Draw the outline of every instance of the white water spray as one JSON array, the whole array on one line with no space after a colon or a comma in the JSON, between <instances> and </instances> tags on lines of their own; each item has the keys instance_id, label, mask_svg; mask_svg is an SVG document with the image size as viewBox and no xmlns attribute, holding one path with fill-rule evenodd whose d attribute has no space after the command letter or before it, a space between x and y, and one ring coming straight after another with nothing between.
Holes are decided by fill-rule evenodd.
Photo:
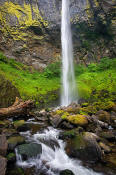
<instances>
[{"instance_id":1,"label":"white water spray","mask_svg":"<svg viewBox=\"0 0 116 175\"><path fill-rule=\"evenodd\" d=\"M67 106L76 100L77 95L76 94L76 86L74 73L73 56L72 36L71 33L70 15L70 10L69 8L70 4L70 0L62 0L62 17L61 32L62 50L62 84L63 84L62 88L61 105L63 106Z\"/></svg>"},{"instance_id":2,"label":"white water spray","mask_svg":"<svg viewBox=\"0 0 116 175\"><path fill-rule=\"evenodd\" d=\"M51 127L48 128L41 133L37 132L37 133L33 135L29 132L22 132L21 134L26 137L28 142L30 142L40 144L42 145L42 152L41 156L34 157L27 160L28 161L23 161L21 157L22 156L18 154L17 149L16 151L17 165L23 167L27 168L31 167L35 167L36 169L35 175L41 174L43 171L45 175L59 175L60 173L60 171L67 169L71 170L74 174L75 175L103 175L103 174L95 172L82 166L80 161L78 160L72 159L68 157L65 151L65 144L62 140L58 139L60 132L60 131ZM50 143L50 141L55 141L50 144L44 144L46 143ZM52 148L54 145L54 149ZM56 143L58 144L53 144Z\"/></svg>"}]
</instances>

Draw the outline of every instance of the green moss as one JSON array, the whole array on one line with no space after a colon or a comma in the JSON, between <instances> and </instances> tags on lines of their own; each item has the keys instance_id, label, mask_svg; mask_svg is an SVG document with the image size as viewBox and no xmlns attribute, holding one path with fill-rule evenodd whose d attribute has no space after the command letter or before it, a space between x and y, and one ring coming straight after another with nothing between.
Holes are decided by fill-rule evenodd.
<instances>
[{"instance_id":1,"label":"green moss","mask_svg":"<svg viewBox=\"0 0 116 175\"><path fill-rule=\"evenodd\" d=\"M24 141L24 137L20 136L13 136L8 139L8 144L10 144L23 143Z\"/></svg>"},{"instance_id":2,"label":"green moss","mask_svg":"<svg viewBox=\"0 0 116 175\"><path fill-rule=\"evenodd\" d=\"M88 121L86 117L82 115L79 114L75 115L70 115L66 113L64 115L63 113L62 119L64 119L68 121L73 124L80 126L84 126L88 124Z\"/></svg>"},{"instance_id":3,"label":"green moss","mask_svg":"<svg viewBox=\"0 0 116 175\"><path fill-rule=\"evenodd\" d=\"M9 153L7 156L8 161L15 157L16 157L15 153Z\"/></svg>"},{"instance_id":4,"label":"green moss","mask_svg":"<svg viewBox=\"0 0 116 175\"><path fill-rule=\"evenodd\" d=\"M68 112L64 112L62 116L60 117L65 120L66 119L68 119L66 118L70 115L69 114Z\"/></svg>"},{"instance_id":5,"label":"green moss","mask_svg":"<svg viewBox=\"0 0 116 175\"><path fill-rule=\"evenodd\" d=\"M23 40L25 41L27 36L28 36L27 32L23 29L27 29L30 26L37 26L41 28L46 27L48 26L48 22L42 18L41 14L40 13L39 9L37 5L32 6L32 5L28 3L24 3L23 5L18 5L20 4L15 3L8 1L10 2L4 2L4 3L0 8L0 20L2 25L1 30L5 35L9 35L10 34L13 38L15 40ZM12 16L16 18L16 23L15 27L11 27L10 22L10 21L12 18ZM34 18L33 20L33 16L34 14ZM33 15L32 13L33 10Z\"/></svg>"},{"instance_id":6,"label":"green moss","mask_svg":"<svg viewBox=\"0 0 116 175\"><path fill-rule=\"evenodd\" d=\"M24 65L20 63L13 60L8 61L8 59L6 63L5 62L1 60L0 63L0 75L4 76L7 79L11 81L13 85L17 88L23 100L32 99L36 101L37 103L45 104L49 103L58 98L58 90L60 86L60 78L55 76L49 77L48 79L45 75L44 77L44 73L40 73L34 70L30 72L30 67Z\"/></svg>"},{"instance_id":7,"label":"green moss","mask_svg":"<svg viewBox=\"0 0 116 175\"><path fill-rule=\"evenodd\" d=\"M13 124L16 129L21 126L25 124L25 121L23 120L17 120L19 121L14 121L14 123Z\"/></svg>"}]
</instances>

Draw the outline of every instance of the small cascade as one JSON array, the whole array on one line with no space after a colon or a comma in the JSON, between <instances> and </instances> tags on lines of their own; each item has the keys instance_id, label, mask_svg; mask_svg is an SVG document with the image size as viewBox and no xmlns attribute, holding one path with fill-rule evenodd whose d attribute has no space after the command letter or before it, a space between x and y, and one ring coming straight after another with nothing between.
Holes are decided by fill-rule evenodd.
<instances>
[{"instance_id":1,"label":"small cascade","mask_svg":"<svg viewBox=\"0 0 116 175\"><path fill-rule=\"evenodd\" d=\"M67 106L71 104L73 102L77 101L76 85L75 80L74 70L73 59L73 54L72 37L71 31L70 16L70 7L69 9L70 4L70 0L62 0L62 16L61 29L61 33L62 51L62 88L61 101L61 105L63 106Z\"/></svg>"},{"instance_id":2,"label":"small cascade","mask_svg":"<svg viewBox=\"0 0 116 175\"><path fill-rule=\"evenodd\" d=\"M38 175L42 173L46 174L47 175L59 175L60 171L65 169L69 169L70 170L76 175L102 175L99 173L97 173L93 171L82 166L80 161L73 159L69 158L66 153L65 150L65 144L62 140L58 139L60 132L60 131L51 127L50 127L41 132L40 134L39 132L33 135L32 136L30 132L24 132L20 134L26 137L28 142L41 144L42 146L42 154L39 156L32 158L31 158L26 161L22 161L22 159L20 155L18 153L16 149L16 151L17 165L23 167L27 168L32 167L36 167L35 174Z\"/></svg>"}]
</instances>

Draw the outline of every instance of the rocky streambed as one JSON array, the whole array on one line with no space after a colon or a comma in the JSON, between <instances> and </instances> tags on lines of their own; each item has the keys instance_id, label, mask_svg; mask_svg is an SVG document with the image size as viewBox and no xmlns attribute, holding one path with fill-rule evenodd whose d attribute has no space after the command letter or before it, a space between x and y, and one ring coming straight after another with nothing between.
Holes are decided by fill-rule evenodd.
<instances>
[{"instance_id":1,"label":"rocky streambed","mask_svg":"<svg viewBox=\"0 0 116 175\"><path fill-rule=\"evenodd\" d=\"M116 175L116 129L116 120L115 105L107 110L100 110L93 114L91 113L84 115L79 112L83 107L77 104L73 104L65 108L49 109L38 111L33 112L26 116L16 116L0 121L0 163L1 175L7 174L8 175L74 175L95 175L99 174L110 175Z\"/></svg>"}]
</instances>

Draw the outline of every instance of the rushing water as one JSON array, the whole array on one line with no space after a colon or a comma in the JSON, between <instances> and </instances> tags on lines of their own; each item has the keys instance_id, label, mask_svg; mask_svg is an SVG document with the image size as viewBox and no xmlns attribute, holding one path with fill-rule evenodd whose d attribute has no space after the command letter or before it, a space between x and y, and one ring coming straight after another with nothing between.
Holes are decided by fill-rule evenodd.
<instances>
[{"instance_id":1,"label":"rushing water","mask_svg":"<svg viewBox=\"0 0 116 175\"><path fill-rule=\"evenodd\" d=\"M33 135L29 132L25 132L21 133L22 135L26 137L28 142L32 142L37 143L42 145L42 153L40 157L37 156L37 157L30 159L26 161L22 161L21 155L18 154L17 149L16 151L17 165L23 167L27 168L35 166L36 168L35 174L38 175L44 172L45 175L59 175L59 173L61 170L68 169L72 170L75 175L102 175L99 173L97 173L91 170L86 168L81 165L80 161L73 159L69 158L65 152L65 144L62 140L58 139L58 138L60 131L51 127L50 127L41 132L40 134L39 132ZM54 141L51 146L48 144L45 143L49 143L49 141L53 141L54 139Z\"/></svg>"},{"instance_id":2,"label":"rushing water","mask_svg":"<svg viewBox=\"0 0 116 175\"><path fill-rule=\"evenodd\" d=\"M63 83L62 88L61 105L63 106L67 106L73 102L75 101L76 97L76 89L75 80L74 71L73 58L73 54L72 37L71 31L70 16L70 7L69 9L70 4L70 0L62 0L62 15L61 32L62 50L62 85Z\"/></svg>"}]
</instances>

